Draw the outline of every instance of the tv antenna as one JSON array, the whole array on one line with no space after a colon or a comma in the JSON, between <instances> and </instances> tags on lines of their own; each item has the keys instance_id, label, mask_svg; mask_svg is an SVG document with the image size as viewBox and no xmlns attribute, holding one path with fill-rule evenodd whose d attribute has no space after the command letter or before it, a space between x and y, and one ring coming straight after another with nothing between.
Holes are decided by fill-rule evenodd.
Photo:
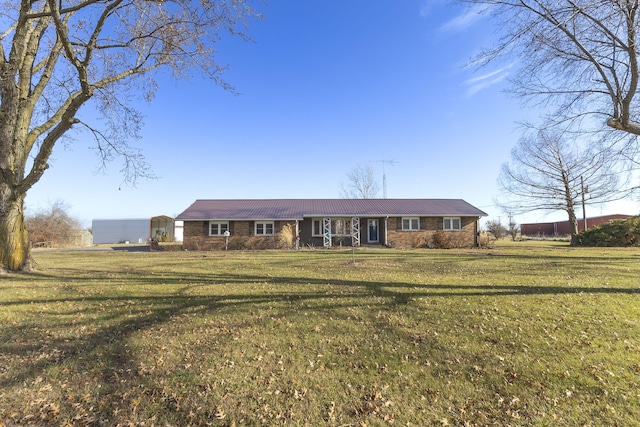
<instances>
[{"instance_id":1,"label":"tv antenna","mask_svg":"<svg viewBox=\"0 0 640 427\"><path fill-rule=\"evenodd\" d=\"M381 163L382 163L383 175L383 198L386 199L387 197L387 190L386 175L385 166L386 164L393 165L397 163L399 163L393 160L387 160L383 158L382 160L378 160L374 162Z\"/></svg>"}]
</instances>

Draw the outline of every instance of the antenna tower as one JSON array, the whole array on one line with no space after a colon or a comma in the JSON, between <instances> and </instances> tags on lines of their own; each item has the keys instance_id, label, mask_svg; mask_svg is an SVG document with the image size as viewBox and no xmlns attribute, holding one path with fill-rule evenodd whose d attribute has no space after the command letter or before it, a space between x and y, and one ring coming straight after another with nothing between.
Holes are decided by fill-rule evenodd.
<instances>
[{"instance_id":1,"label":"antenna tower","mask_svg":"<svg viewBox=\"0 0 640 427\"><path fill-rule=\"evenodd\" d=\"M393 165L394 164L399 163L392 160L387 160L383 158L382 160L378 160L375 162L382 163L383 173L383 198L386 199L387 197L387 186L386 179L385 164Z\"/></svg>"}]
</instances>

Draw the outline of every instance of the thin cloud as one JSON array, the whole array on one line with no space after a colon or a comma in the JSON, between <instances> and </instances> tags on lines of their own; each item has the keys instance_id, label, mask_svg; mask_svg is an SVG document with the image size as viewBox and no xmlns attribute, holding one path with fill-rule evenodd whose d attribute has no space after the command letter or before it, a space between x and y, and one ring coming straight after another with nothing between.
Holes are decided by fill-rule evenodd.
<instances>
[{"instance_id":1,"label":"thin cloud","mask_svg":"<svg viewBox=\"0 0 640 427\"><path fill-rule=\"evenodd\" d=\"M513 63L498 70L476 77L469 79L465 81L465 85L469 86L466 94L470 97L474 95L482 90L492 86L501 82L507 78L509 74L509 70L513 67Z\"/></svg>"},{"instance_id":2,"label":"thin cloud","mask_svg":"<svg viewBox=\"0 0 640 427\"><path fill-rule=\"evenodd\" d=\"M444 4L446 2L443 0L424 0L420 5L419 13L420 17L425 18L429 17L434 9Z\"/></svg>"},{"instance_id":3,"label":"thin cloud","mask_svg":"<svg viewBox=\"0 0 640 427\"><path fill-rule=\"evenodd\" d=\"M485 5L476 4L468 8L461 14L443 24L440 28L441 31L446 32L460 32L470 27L483 18L483 13L487 10L487 6Z\"/></svg>"}]
</instances>

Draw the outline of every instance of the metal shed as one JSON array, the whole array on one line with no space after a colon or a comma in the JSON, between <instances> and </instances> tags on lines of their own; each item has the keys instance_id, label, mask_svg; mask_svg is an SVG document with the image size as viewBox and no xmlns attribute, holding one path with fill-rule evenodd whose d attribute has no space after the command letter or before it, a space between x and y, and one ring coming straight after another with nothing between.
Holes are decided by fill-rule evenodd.
<instances>
[{"instance_id":1,"label":"metal shed","mask_svg":"<svg viewBox=\"0 0 640 427\"><path fill-rule=\"evenodd\" d=\"M150 219L94 219L92 222L93 244L135 243L148 243L150 236Z\"/></svg>"},{"instance_id":2,"label":"metal shed","mask_svg":"<svg viewBox=\"0 0 640 427\"><path fill-rule=\"evenodd\" d=\"M569 221L557 221L559 222L539 223L533 223L521 224L521 235L534 236L538 235L543 236L565 236L571 234L571 226ZM619 214L613 214L611 215L607 215L587 218L586 223L587 229L607 223L613 220L621 220L630 218L633 215ZM579 218L578 223L579 232L585 230L585 220Z\"/></svg>"},{"instance_id":3,"label":"metal shed","mask_svg":"<svg viewBox=\"0 0 640 427\"><path fill-rule=\"evenodd\" d=\"M156 216L151 218L150 229L150 238L158 242L171 242L175 241L175 222L173 218L166 216L162 215L160 216Z\"/></svg>"}]
</instances>

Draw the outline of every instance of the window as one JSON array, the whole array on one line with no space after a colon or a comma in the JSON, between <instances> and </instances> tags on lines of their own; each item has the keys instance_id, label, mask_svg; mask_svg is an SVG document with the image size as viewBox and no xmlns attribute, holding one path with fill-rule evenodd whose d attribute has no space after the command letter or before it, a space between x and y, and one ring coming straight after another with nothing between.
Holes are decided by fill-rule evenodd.
<instances>
[{"instance_id":1,"label":"window","mask_svg":"<svg viewBox=\"0 0 640 427\"><path fill-rule=\"evenodd\" d=\"M402 218L402 230L405 231L410 231L419 230L419 218L417 217L406 217Z\"/></svg>"},{"instance_id":2,"label":"window","mask_svg":"<svg viewBox=\"0 0 640 427\"><path fill-rule=\"evenodd\" d=\"M229 231L229 223L225 221L224 222L220 221L211 221L209 224L209 235L212 236L222 236L227 231Z\"/></svg>"},{"instance_id":3,"label":"window","mask_svg":"<svg viewBox=\"0 0 640 427\"><path fill-rule=\"evenodd\" d=\"M313 228L312 232L313 236L323 236L323 220L321 219L313 219Z\"/></svg>"},{"instance_id":4,"label":"window","mask_svg":"<svg viewBox=\"0 0 640 427\"><path fill-rule=\"evenodd\" d=\"M450 218L444 218L443 223L443 229L446 230L461 230L461 221L459 217L454 217Z\"/></svg>"},{"instance_id":5,"label":"window","mask_svg":"<svg viewBox=\"0 0 640 427\"><path fill-rule=\"evenodd\" d=\"M272 222L256 222L255 225L255 235L260 236L269 236L274 234L274 223Z\"/></svg>"},{"instance_id":6,"label":"window","mask_svg":"<svg viewBox=\"0 0 640 427\"><path fill-rule=\"evenodd\" d=\"M331 231L332 235L350 235L350 223L348 219L342 218L332 219Z\"/></svg>"}]
</instances>

